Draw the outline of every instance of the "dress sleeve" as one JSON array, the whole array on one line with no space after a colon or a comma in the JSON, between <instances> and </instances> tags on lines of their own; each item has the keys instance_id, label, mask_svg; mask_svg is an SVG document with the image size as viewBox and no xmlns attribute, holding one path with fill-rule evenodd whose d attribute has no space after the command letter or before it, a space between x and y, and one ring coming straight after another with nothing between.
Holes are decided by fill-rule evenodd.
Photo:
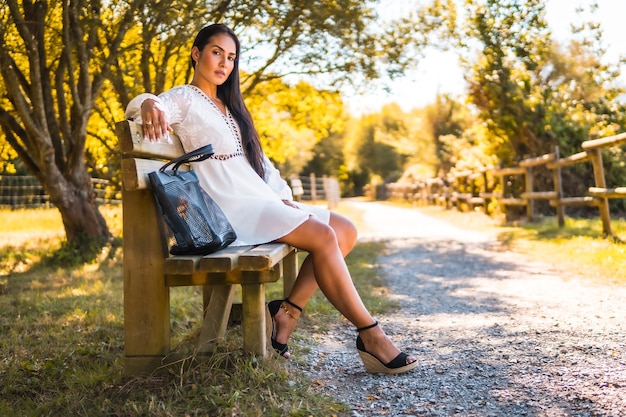
<instances>
[{"instance_id":1,"label":"dress sleeve","mask_svg":"<svg viewBox=\"0 0 626 417\"><path fill-rule=\"evenodd\" d=\"M265 177L264 179L267 185L283 200L293 200L293 197L291 189L285 180L281 176L279 171L264 154Z\"/></svg>"},{"instance_id":2,"label":"dress sleeve","mask_svg":"<svg viewBox=\"0 0 626 417\"><path fill-rule=\"evenodd\" d=\"M164 111L167 122L171 125L177 124L182 120L184 111L183 110L188 108L189 106L188 100L185 100L180 89L173 89L158 96L150 93L144 93L137 96L130 101L126 109L125 116L128 119L141 123L141 106L144 101L148 99L152 99L156 102L158 107Z\"/></svg>"},{"instance_id":3,"label":"dress sleeve","mask_svg":"<svg viewBox=\"0 0 626 417\"><path fill-rule=\"evenodd\" d=\"M141 106L143 102L147 99L152 99L156 101L156 102L160 102L159 98L155 95L150 93L144 93L137 96L130 101L126 109L125 114L126 119L135 121L141 124Z\"/></svg>"}]
</instances>

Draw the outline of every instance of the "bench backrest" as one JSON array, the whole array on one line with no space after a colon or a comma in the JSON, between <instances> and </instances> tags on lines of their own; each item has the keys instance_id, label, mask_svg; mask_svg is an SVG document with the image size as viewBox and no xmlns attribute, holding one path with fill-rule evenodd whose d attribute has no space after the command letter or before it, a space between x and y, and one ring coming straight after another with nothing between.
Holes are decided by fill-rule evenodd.
<instances>
[{"instance_id":1,"label":"bench backrest","mask_svg":"<svg viewBox=\"0 0 626 417\"><path fill-rule=\"evenodd\" d=\"M166 286L164 266L169 254L169 249L162 218L155 201L147 176L149 172L159 169L166 160L182 155L184 151L178 139L173 137L171 143L151 142L143 139L142 125L131 121L123 121L116 124L116 128L122 160L123 254L125 330L125 351L127 357L159 355L169 352L170 347L169 304L169 290ZM137 364L138 368L144 365Z\"/></svg>"},{"instance_id":2,"label":"bench backrest","mask_svg":"<svg viewBox=\"0 0 626 417\"><path fill-rule=\"evenodd\" d=\"M163 164L165 160L169 160L184 154L183 148L178 138L174 134L170 134L171 141L151 142L143 139L142 125L129 120L116 123L116 130L119 141L119 146L122 153L122 180L124 189L128 191L139 190L149 188L149 184L147 174L160 168Z\"/></svg>"}]
</instances>

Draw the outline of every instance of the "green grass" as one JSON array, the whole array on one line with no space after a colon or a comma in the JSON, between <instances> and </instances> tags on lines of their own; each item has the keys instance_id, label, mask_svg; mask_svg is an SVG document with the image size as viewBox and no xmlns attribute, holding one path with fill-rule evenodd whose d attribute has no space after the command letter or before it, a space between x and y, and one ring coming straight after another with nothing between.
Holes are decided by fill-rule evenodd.
<instances>
[{"instance_id":1,"label":"green grass","mask_svg":"<svg viewBox=\"0 0 626 417\"><path fill-rule=\"evenodd\" d=\"M561 275L583 277L601 284L626 284L626 223L623 219L614 219L611 223L613 237L603 236L601 221L597 218L582 219L566 218L564 227L560 228L555 217L545 217L533 222L518 222L513 225L503 223L501 219L489 217L480 212L471 212L463 213L456 210L446 210L441 207L419 207L425 213L438 217L464 228L470 228L493 233L504 247L527 255L532 259L548 263L556 270L561 271Z\"/></svg>"},{"instance_id":2,"label":"green grass","mask_svg":"<svg viewBox=\"0 0 626 417\"><path fill-rule=\"evenodd\" d=\"M122 251L119 245L110 245L95 259L85 264L70 263L66 267L56 254L64 249L62 221L56 210L21 210L17 211L0 211L0 309L0 352L0 415L31 416L208 416L310 416L349 415L348 409L337 400L319 394L310 380L287 360L273 357L263 361L242 353L240 329L233 328L211 356L199 358L195 353L194 337L197 333L202 310L202 291L197 288L174 288L171 296L172 336L175 353L187 361L181 372L162 372L149 377L131 378L123 377L123 298ZM384 250L381 243L358 245L348 259L349 266L366 303L375 314L395 305L380 296L386 286L376 263L377 254ZM319 293L311 300L292 339L293 360L306 350L310 332L323 330L343 319ZM103 211L113 233L119 238L121 231L121 208L104 206ZM279 297L281 285L268 286L268 299Z\"/></svg>"},{"instance_id":3,"label":"green grass","mask_svg":"<svg viewBox=\"0 0 626 417\"><path fill-rule=\"evenodd\" d=\"M545 218L537 222L529 223L517 228L503 231L499 235L501 242L509 242L514 249L527 254L535 259L550 263L556 268L574 276L581 276L605 284L626 284L626 246L623 242L622 236L626 236L626 223L622 220L613 220L611 227L615 237L607 237L603 236L601 221L597 219L577 219L567 218L563 228L559 228L557 220L553 218Z\"/></svg>"}]
</instances>

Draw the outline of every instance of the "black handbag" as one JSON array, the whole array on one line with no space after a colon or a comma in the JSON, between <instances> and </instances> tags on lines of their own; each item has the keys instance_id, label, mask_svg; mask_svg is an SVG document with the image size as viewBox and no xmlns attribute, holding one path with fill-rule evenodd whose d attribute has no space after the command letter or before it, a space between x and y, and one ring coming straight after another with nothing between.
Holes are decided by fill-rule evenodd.
<instances>
[{"instance_id":1,"label":"black handbag","mask_svg":"<svg viewBox=\"0 0 626 417\"><path fill-rule=\"evenodd\" d=\"M174 255L203 255L215 252L227 246L236 240L236 234L224 213L217 204L200 185L195 172L191 171L179 171L179 167L184 163L204 161L214 153L211 145L207 145L172 160L161 167L158 171L150 172L148 176L158 205L175 242L170 246L170 253ZM172 170L166 169L173 164Z\"/></svg>"}]
</instances>

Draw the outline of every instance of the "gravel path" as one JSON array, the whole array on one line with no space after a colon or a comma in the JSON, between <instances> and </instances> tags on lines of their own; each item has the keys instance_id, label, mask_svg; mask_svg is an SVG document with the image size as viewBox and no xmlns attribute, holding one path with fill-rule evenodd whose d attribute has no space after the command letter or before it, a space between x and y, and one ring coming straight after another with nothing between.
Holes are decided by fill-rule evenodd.
<instances>
[{"instance_id":1,"label":"gravel path","mask_svg":"<svg viewBox=\"0 0 626 417\"><path fill-rule=\"evenodd\" d=\"M420 366L410 373L398 376L370 375L366 373L355 351L355 330L344 322L328 333L314 335L320 344L313 347L303 368L314 381L315 388L350 405L354 416L626 416L626 357L625 318L626 286L602 286L580 277L566 277L548 265L530 261L521 255L501 249L492 235L459 229L415 210L364 202L350 202L366 213L366 223L379 227L361 232L361 239L388 239L388 249L378 260L389 283L390 296L398 300L402 309L379 318L387 333L404 349L418 358Z\"/></svg>"}]
</instances>

